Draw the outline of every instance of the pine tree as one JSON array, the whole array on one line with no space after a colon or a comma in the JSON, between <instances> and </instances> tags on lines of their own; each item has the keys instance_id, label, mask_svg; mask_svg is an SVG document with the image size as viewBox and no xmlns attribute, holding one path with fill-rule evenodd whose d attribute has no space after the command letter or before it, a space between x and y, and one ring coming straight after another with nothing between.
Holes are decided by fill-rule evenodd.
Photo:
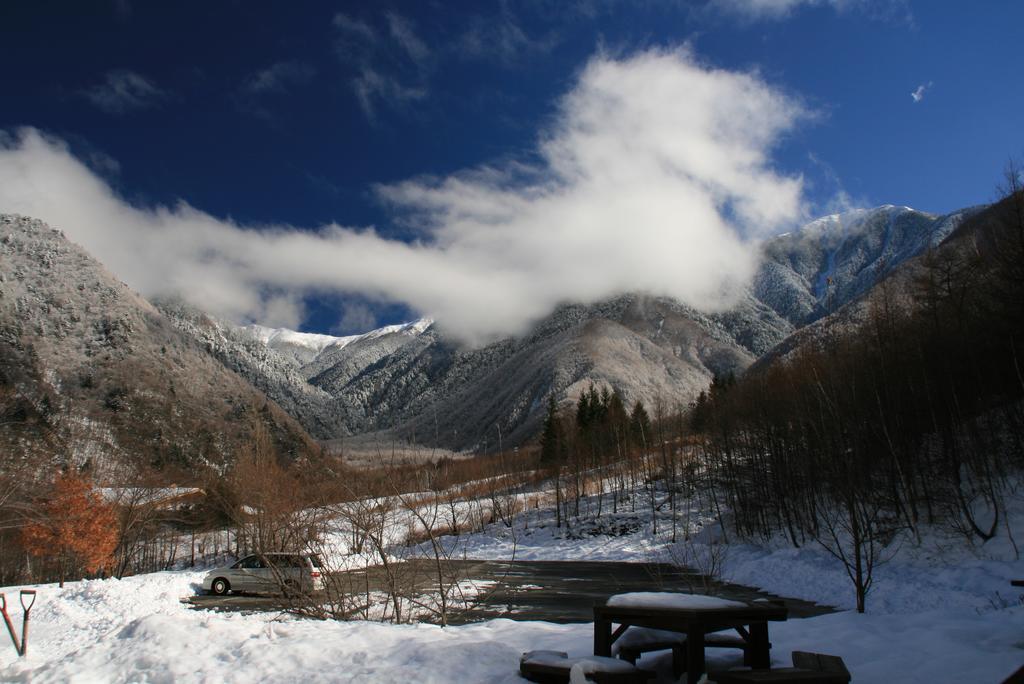
<instances>
[{"instance_id":1,"label":"pine tree","mask_svg":"<svg viewBox=\"0 0 1024 684\"><path fill-rule=\"evenodd\" d=\"M555 400L554 391L549 396L547 415L544 422L541 438L541 462L545 464L552 464L560 462L563 449L563 440L561 424L557 412L557 404Z\"/></svg>"},{"instance_id":2,"label":"pine tree","mask_svg":"<svg viewBox=\"0 0 1024 684\"><path fill-rule=\"evenodd\" d=\"M638 400L634 406L630 418L631 430L637 443L645 447L649 443L651 436L651 429L649 417L646 410L641 401Z\"/></svg>"},{"instance_id":3,"label":"pine tree","mask_svg":"<svg viewBox=\"0 0 1024 684\"><path fill-rule=\"evenodd\" d=\"M578 429L580 433L586 433L590 426L593 415L593 408L590 395L587 391L582 391L577 402L576 423Z\"/></svg>"},{"instance_id":4,"label":"pine tree","mask_svg":"<svg viewBox=\"0 0 1024 684\"><path fill-rule=\"evenodd\" d=\"M699 394L692 408L690 415L690 426L693 432L700 433L706 429L711 409L707 391L702 390Z\"/></svg>"}]
</instances>

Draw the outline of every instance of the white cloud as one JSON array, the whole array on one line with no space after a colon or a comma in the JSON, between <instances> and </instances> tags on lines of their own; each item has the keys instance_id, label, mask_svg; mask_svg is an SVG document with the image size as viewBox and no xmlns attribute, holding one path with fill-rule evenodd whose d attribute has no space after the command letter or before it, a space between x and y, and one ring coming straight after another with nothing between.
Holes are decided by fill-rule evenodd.
<instances>
[{"instance_id":1,"label":"white cloud","mask_svg":"<svg viewBox=\"0 0 1024 684\"><path fill-rule=\"evenodd\" d=\"M924 99L925 93L928 90L933 86L933 81L928 83L919 85L915 90L910 93L910 95L914 103L919 103Z\"/></svg>"},{"instance_id":2,"label":"white cloud","mask_svg":"<svg viewBox=\"0 0 1024 684\"><path fill-rule=\"evenodd\" d=\"M414 63L419 64L430 57L431 51L427 46L416 34L410 21L406 18L394 12L388 12L386 16L391 36L406 53Z\"/></svg>"},{"instance_id":3,"label":"white cloud","mask_svg":"<svg viewBox=\"0 0 1024 684\"><path fill-rule=\"evenodd\" d=\"M156 105L167 98L167 93L155 85L152 81L133 71L121 69L109 71L105 74L103 82L82 91L83 95L97 107L110 113L119 114L151 107Z\"/></svg>"},{"instance_id":4,"label":"white cloud","mask_svg":"<svg viewBox=\"0 0 1024 684\"><path fill-rule=\"evenodd\" d=\"M728 306L756 268L756 248L739 234L769 234L802 217L802 179L773 171L770 154L777 141L805 114L798 104L754 75L707 68L686 51L652 51L621 59L595 56L560 102L555 119L540 140L535 163L485 167L442 178L420 179L376 188L381 197L423 232L413 244L385 238L373 230L328 225L311 232L286 227L254 228L219 219L183 203L170 207L143 208L128 204L59 141L27 128L0 145L0 208L36 216L60 228L143 294L177 294L220 315L294 327L301 313L296 303L307 293L344 293L403 302L470 342L519 333L564 301L592 302L629 290L672 296L706 311Z\"/></svg>"},{"instance_id":5,"label":"white cloud","mask_svg":"<svg viewBox=\"0 0 1024 684\"><path fill-rule=\"evenodd\" d=\"M332 23L339 31L350 36L356 37L364 41L371 42L376 41L376 35L371 26L365 22L343 13L337 13L334 17Z\"/></svg>"},{"instance_id":6,"label":"white cloud","mask_svg":"<svg viewBox=\"0 0 1024 684\"><path fill-rule=\"evenodd\" d=\"M718 10L752 19L782 19L801 7L814 6L827 6L841 12L854 9L862 10L880 18L893 19L897 18L912 23L912 17L906 0L710 0L708 6Z\"/></svg>"},{"instance_id":7,"label":"white cloud","mask_svg":"<svg viewBox=\"0 0 1024 684\"><path fill-rule=\"evenodd\" d=\"M405 85L396 78L380 72L369 66L364 66L358 76L354 78L352 84L361 108L368 119L372 121L376 118L377 103L382 101L394 106L400 106L412 101L423 99L427 94L425 87Z\"/></svg>"},{"instance_id":8,"label":"white cloud","mask_svg":"<svg viewBox=\"0 0 1024 684\"><path fill-rule=\"evenodd\" d=\"M502 3L495 15L480 15L472 18L467 29L453 45L456 52L463 58L484 59L492 59L506 66L513 66L521 57L548 53L558 44L559 38L556 33L550 32L541 38L534 38L527 34L507 4Z\"/></svg>"},{"instance_id":9,"label":"white cloud","mask_svg":"<svg viewBox=\"0 0 1024 684\"><path fill-rule=\"evenodd\" d=\"M787 15L794 9L802 5L822 4L823 0L712 0L710 4L714 7L726 11L750 17L761 18L761 17L776 18Z\"/></svg>"},{"instance_id":10,"label":"white cloud","mask_svg":"<svg viewBox=\"0 0 1024 684\"><path fill-rule=\"evenodd\" d=\"M307 84L315 74L315 70L312 66L296 60L276 62L268 67L253 73L243 81L240 91L248 95L260 95L268 93L281 93L286 91L290 86Z\"/></svg>"},{"instance_id":11,"label":"white cloud","mask_svg":"<svg viewBox=\"0 0 1024 684\"><path fill-rule=\"evenodd\" d=\"M389 12L385 14L388 35L383 38L366 22L341 13L335 15L333 23L337 31L335 48L339 58L355 71L350 82L359 104L368 120L375 121L379 104L384 104L393 107L401 107L412 101L427 97L427 76L432 64L430 49L416 34L410 21L397 13Z\"/></svg>"}]
</instances>

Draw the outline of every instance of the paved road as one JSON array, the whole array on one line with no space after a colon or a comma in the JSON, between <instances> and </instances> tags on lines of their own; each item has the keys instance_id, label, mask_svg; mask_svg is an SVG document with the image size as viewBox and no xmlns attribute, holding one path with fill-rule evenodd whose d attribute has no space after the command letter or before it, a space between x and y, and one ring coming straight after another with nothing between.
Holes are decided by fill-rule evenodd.
<instances>
[{"instance_id":1,"label":"paved road","mask_svg":"<svg viewBox=\"0 0 1024 684\"><path fill-rule=\"evenodd\" d=\"M794 619L833 612L832 608L794 599L779 597L747 587L725 583L716 583L707 591L700 576L666 564L586 561L486 561L460 560L451 562L459 578L496 583L480 594L472 608L449 619L452 624L475 622L500 617L518 620L542 620L559 623L593 622L593 605L605 601L610 595L632 591L677 591L709 594L740 600L767 598L783 600ZM281 597L243 595L222 597L201 595L188 598L188 602L197 609L244 611L279 611L290 607ZM383 586L383 576L378 567L343 575L349 586L374 589ZM433 567L428 561L409 561L403 569L420 586L429 586Z\"/></svg>"}]
</instances>

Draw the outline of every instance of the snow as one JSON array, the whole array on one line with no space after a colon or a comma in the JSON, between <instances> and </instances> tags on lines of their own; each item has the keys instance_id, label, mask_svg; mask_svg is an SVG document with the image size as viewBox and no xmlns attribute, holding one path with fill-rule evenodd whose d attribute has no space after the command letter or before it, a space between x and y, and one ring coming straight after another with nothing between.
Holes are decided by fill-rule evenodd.
<instances>
[{"instance_id":1,"label":"snow","mask_svg":"<svg viewBox=\"0 0 1024 684\"><path fill-rule=\"evenodd\" d=\"M190 610L177 599L190 593L201 573L167 572L125 579L73 583L60 590L52 585L43 586L33 617L28 657L17 662L12 647L0 652L0 682L248 682L252 681L365 682L522 682L517 673L520 654L541 647L566 651L572 658L588 655L592 646L592 626L499 620L459 627L300 620L265 614L213 613ZM786 665L792 649L841 655L857 682L1001 681L1021 663L1024 609L1017 607L993 613L929 611L891 616L844 612L806 620L771 624L774 665ZM707 656L712 666L739 665L737 653L710 649ZM648 654L640 666L658 667L664 682L670 655Z\"/></svg>"},{"instance_id":2,"label":"snow","mask_svg":"<svg viewBox=\"0 0 1024 684\"><path fill-rule=\"evenodd\" d=\"M632 626L613 643L613 651L617 652L624 648L642 648L649 645L671 643L681 644L685 642L686 635L679 632Z\"/></svg>"},{"instance_id":3,"label":"snow","mask_svg":"<svg viewBox=\"0 0 1024 684\"><path fill-rule=\"evenodd\" d=\"M194 610L180 600L195 593L204 572L174 571L123 578L39 586L26 659L17 659L13 648L0 643L0 682L287 682L522 682L517 670L521 653L539 649L563 650L573 659L590 655L593 643L593 625L499 620L446 628L425 624L397 625L372 622L316 621L269 613L214 612ZM840 655L858 682L1002 681L1024 661L1024 607L1008 580L1024 577L1024 563L1015 559L1010 541L1003 537L973 548L942 530L925 530L923 543L895 546L887 563L878 567L866 615L849 610L854 594L842 568L811 544L797 550L783 545L731 545L725 567L726 578L784 595L821 602L845 609L833 614L770 624L773 665L787 666L793 649ZM571 535L553 527L552 511L541 508L519 518L512 529L500 524L458 538L458 557L495 558L574 559L655 560L670 547L643 527L615 535L596 533L604 529L631 529L651 511L602 513L603 525L587 528L594 534ZM716 605L736 603L711 596L635 592L613 601ZM710 519L695 509L689 513L694 545L714 543L719 532ZM672 681L670 652L644 654L639 666L659 671L659 682ZM711 668L741 665L742 655L732 649L709 649L707 656ZM1024 521L1024 511L1019 501L1009 511L1013 525ZM21 628L16 602L13 623ZM17 587L2 590L16 596Z\"/></svg>"},{"instance_id":4,"label":"snow","mask_svg":"<svg viewBox=\"0 0 1024 684\"><path fill-rule=\"evenodd\" d=\"M634 666L624 661L612 658L592 655L576 657L569 659L566 653L562 652L546 650L539 650L523 654L522 662L539 665L560 667L568 665L572 662L571 669L578 669L586 674L598 672L609 673L626 673L634 671Z\"/></svg>"},{"instance_id":5,"label":"snow","mask_svg":"<svg viewBox=\"0 0 1024 684\"><path fill-rule=\"evenodd\" d=\"M271 328L258 325L251 325L246 327L254 336L257 340L270 347L277 345L291 345L308 349L318 353L328 346L339 342L343 343L353 339L321 334L299 332L284 328Z\"/></svg>"},{"instance_id":6,"label":"snow","mask_svg":"<svg viewBox=\"0 0 1024 684\"><path fill-rule=\"evenodd\" d=\"M686 594L667 592L633 592L611 596L607 602L607 606L626 608L681 609L723 609L748 607L745 603L712 596L696 594Z\"/></svg>"},{"instance_id":7,"label":"snow","mask_svg":"<svg viewBox=\"0 0 1024 684\"><path fill-rule=\"evenodd\" d=\"M341 337L322 334L298 332L287 328L271 328L258 325L251 325L244 327L259 341L269 347L277 349L290 346L309 350L316 355L328 348L339 349L358 341L378 338L388 334L401 333L416 335L423 332L433 324L433 319L422 318L415 321L382 327L365 333Z\"/></svg>"}]
</instances>

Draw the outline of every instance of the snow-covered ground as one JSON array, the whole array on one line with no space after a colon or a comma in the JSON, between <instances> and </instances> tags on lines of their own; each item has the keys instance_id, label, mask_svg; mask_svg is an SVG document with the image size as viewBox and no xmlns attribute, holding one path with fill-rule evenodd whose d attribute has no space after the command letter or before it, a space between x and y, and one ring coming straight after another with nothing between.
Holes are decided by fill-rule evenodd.
<instances>
[{"instance_id":1,"label":"snow-covered ground","mask_svg":"<svg viewBox=\"0 0 1024 684\"><path fill-rule=\"evenodd\" d=\"M179 570L127 578L42 586L31 624L28 657L18 660L11 646L0 643L0 682L349 682L518 682L518 659L521 652L541 648L585 655L592 649L592 626L497 620L457 627L306 620L273 614L218 613L193 610L180 600L195 592L203 573ZM1024 662L1024 608L1008 581L1024 577L1024 563L1015 559L1007 538L970 550L942 531L931 531L920 546L902 545L879 571L864 616L851 611L853 592L842 568L817 548L730 546L724 567L725 579L844 608L841 612L808 619L795 619L770 626L774 662L785 665L794 649L842 655L857 682L1000 682ZM665 556L666 545L648 533L643 510L611 517L605 509L601 524L579 525L571 535L555 528L551 511L542 508L520 516L512 529L498 523L481 533L446 539L457 546L459 557L567 560L650 560ZM670 654L647 654L641 663L659 669L661 682L670 682ZM738 655L715 650L709 653L711 666L736 663ZM708 523L696 538L698 546L713 539L715 526ZM1019 509L1013 521L1024 522ZM16 589L7 588L9 603Z\"/></svg>"}]
</instances>

